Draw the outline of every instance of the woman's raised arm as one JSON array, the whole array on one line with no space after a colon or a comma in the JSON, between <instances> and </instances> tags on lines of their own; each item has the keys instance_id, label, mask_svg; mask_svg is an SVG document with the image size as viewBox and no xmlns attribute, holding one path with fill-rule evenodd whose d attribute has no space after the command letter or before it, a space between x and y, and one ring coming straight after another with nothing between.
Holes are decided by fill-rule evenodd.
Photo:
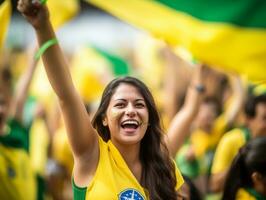
<instances>
[{"instance_id":1,"label":"woman's raised arm","mask_svg":"<svg viewBox=\"0 0 266 200\"><path fill-rule=\"evenodd\" d=\"M49 18L49 12L46 5L42 5L39 1L23 0L19 0L17 8L33 27L37 36L39 45L42 50L47 44L48 48L42 53L42 58L48 78L53 89L58 97L68 134L69 139L75 159L76 160L90 160L92 164L97 163L98 153L98 145L97 134L91 123L82 100L75 88L73 84L68 65L60 48L56 39L56 37Z\"/></svg>"},{"instance_id":2,"label":"woman's raised arm","mask_svg":"<svg viewBox=\"0 0 266 200\"><path fill-rule=\"evenodd\" d=\"M190 131L191 125L198 111L200 103L201 102L204 91L203 78L203 65L200 65L195 68L193 76L189 87L188 87L186 95L184 104L180 110L175 116L171 122L166 137L166 141L169 151L174 158L176 154L179 149L185 141L186 137L189 135Z\"/></svg>"}]
</instances>

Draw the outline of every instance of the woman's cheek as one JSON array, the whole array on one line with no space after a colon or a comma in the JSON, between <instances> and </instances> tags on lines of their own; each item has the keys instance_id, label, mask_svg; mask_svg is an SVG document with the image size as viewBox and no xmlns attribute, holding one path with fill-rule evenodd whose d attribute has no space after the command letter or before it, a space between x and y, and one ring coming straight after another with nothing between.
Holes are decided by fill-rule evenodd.
<instances>
[{"instance_id":1,"label":"woman's cheek","mask_svg":"<svg viewBox=\"0 0 266 200\"><path fill-rule=\"evenodd\" d=\"M115 109L112 109L110 113L112 119L117 118L118 118L122 115L123 111Z\"/></svg>"}]
</instances>

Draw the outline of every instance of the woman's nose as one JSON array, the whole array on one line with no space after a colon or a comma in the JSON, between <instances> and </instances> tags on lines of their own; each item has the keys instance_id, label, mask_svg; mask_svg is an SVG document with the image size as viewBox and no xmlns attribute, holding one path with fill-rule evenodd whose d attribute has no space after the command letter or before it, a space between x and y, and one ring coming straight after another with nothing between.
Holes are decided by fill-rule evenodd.
<instances>
[{"instance_id":1,"label":"woman's nose","mask_svg":"<svg viewBox=\"0 0 266 200\"><path fill-rule=\"evenodd\" d=\"M129 105L128 105L126 109L126 114L131 117L136 115L136 111L134 107L135 106Z\"/></svg>"}]
</instances>

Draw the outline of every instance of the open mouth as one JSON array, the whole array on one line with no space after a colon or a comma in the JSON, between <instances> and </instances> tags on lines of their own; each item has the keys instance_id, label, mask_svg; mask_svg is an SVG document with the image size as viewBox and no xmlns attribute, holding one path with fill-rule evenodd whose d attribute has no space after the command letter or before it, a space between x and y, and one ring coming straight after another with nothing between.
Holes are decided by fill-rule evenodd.
<instances>
[{"instance_id":1,"label":"open mouth","mask_svg":"<svg viewBox=\"0 0 266 200\"><path fill-rule=\"evenodd\" d=\"M127 120L123 122L122 121L121 127L125 129L137 129L139 126L140 125L138 121L134 120Z\"/></svg>"}]
</instances>

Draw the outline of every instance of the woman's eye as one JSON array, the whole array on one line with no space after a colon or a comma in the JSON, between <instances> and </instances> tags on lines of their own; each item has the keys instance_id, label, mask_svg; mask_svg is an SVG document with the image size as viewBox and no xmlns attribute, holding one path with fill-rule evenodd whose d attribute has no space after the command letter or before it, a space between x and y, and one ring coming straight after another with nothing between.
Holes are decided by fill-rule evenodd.
<instances>
[{"instance_id":1,"label":"woman's eye","mask_svg":"<svg viewBox=\"0 0 266 200\"><path fill-rule=\"evenodd\" d=\"M145 105L141 103L140 103L136 104L137 109L138 108L142 108L146 106Z\"/></svg>"},{"instance_id":2,"label":"woman's eye","mask_svg":"<svg viewBox=\"0 0 266 200\"><path fill-rule=\"evenodd\" d=\"M123 103L117 103L119 104L115 104L115 107L121 108L125 106L124 105Z\"/></svg>"}]
</instances>

